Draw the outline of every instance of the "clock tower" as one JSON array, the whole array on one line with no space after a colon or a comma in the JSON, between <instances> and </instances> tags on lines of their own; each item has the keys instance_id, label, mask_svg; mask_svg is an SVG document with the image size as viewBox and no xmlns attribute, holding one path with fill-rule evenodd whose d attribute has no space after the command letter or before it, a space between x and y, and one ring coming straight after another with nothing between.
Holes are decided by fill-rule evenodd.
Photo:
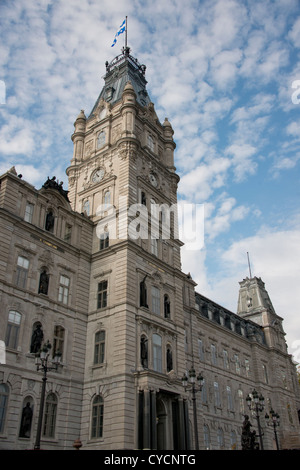
<instances>
[{"instance_id":1,"label":"clock tower","mask_svg":"<svg viewBox=\"0 0 300 470\"><path fill-rule=\"evenodd\" d=\"M187 449L190 443L187 402L182 395L181 378L187 368L185 360L184 308L195 307L194 281L181 272L180 249L182 245L177 236L177 186L179 179L174 166L174 150L173 129L167 118L161 124L146 89L145 68L131 54L127 46L111 63L106 63L106 73L102 90L89 116L81 110L75 122L73 136L74 154L67 172L69 180L69 198L73 209L94 221L94 233L89 291L85 385L83 415L90 416L90 407L102 407L99 417L104 425L85 437L91 448Z\"/></svg>"}]
</instances>

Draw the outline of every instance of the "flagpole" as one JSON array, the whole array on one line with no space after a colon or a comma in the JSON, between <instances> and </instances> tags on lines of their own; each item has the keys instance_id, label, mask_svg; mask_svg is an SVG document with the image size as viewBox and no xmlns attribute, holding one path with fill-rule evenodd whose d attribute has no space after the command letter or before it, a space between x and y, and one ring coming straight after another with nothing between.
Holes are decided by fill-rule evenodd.
<instances>
[{"instance_id":1,"label":"flagpole","mask_svg":"<svg viewBox=\"0 0 300 470\"><path fill-rule=\"evenodd\" d=\"M127 48L127 15L126 17L125 32L125 51Z\"/></svg>"}]
</instances>

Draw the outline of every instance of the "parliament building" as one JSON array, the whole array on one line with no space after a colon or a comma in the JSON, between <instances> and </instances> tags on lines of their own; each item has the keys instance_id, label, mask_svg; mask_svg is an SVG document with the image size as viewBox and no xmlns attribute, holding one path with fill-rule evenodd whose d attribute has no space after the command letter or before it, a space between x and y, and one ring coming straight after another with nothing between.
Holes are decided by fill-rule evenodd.
<instances>
[{"instance_id":1,"label":"parliament building","mask_svg":"<svg viewBox=\"0 0 300 470\"><path fill-rule=\"evenodd\" d=\"M202 295L192 277L181 270L181 242L178 238L178 217L173 209L176 205L179 180L174 163L173 129L167 118L161 124L146 89L146 67L140 64L125 47L120 55L107 64L103 87L89 115L81 111L75 121L72 137L74 152L68 168L68 190L54 177L45 177L43 186L38 190L19 175L13 167L0 177L0 300L0 449L34 449L38 442L41 449L70 450L79 439L82 450L151 449L155 450L242 449L243 422L247 414L256 435L256 445L265 449L300 449L300 429L299 425L300 393L295 364L287 350L282 318L276 313L262 279L254 276L241 280L236 312L232 312ZM261 409L259 422L247 404L259 393ZM280 415L280 427L269 426L264 416L273 410Z\"/></svg>"}]
</instances>

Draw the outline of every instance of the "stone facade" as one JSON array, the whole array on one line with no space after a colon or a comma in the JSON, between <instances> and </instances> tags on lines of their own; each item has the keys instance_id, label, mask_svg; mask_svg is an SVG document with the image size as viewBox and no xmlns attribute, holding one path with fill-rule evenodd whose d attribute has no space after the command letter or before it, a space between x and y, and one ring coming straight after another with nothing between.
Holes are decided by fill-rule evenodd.
<instances>
[{"instance_id":1,"label":"stone facade","mask_svg":"<svg viewBox=\"0 0 300 470\"><path fill-rule=\"evenodd\" d=\"M43 343L49 339L53 354L60 350L62 367L48 373L40 447L47 449L71 449L75 439L80 438L84 449L197 449L191 388L182 386L182 378L192 367L204 377L203 391L196 391L196 411L199 449L239 448L243 417L247 411L246 396L255 388L265 396L266 412L272 407L281 415L280 443L287 448L300 447L298 414L300 399L295 367L287 351L281 317L277 316L261 280L254 278L242 280L237 315L196 292L196 284L190 276L181 271L180 252L182 244L178 238L176 211L178 177L174 164L173 130L168 120L160 124L146 89L145 69L126 50L106 67L105 84L89 117L82 110L75 122L73 135L74 151L70 166L66 169L69 180L69 192L54 178L47 180L39 191L19 177L13 168L1 177L0 201L1 231L0 293L1 297L0 338L5 346L5 359L0 366L0 447L4 449L33 449L36 434L43 374L36 370L33 336L43 330ZM272 450L274 434L263 422L264 447Z\"/></svg>"}]
</instances>

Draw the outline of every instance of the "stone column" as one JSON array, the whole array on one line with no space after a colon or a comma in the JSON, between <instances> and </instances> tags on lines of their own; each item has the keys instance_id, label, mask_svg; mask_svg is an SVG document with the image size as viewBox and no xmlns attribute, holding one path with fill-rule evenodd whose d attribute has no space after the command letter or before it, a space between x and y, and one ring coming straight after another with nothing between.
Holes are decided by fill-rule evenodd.
<instances>
[{"instance_id":1,"label":"stone column","mask_svg":"<svg viewBox=\"0 0 300 470\"><path fill-rule=\"evenodd\" d=\"M143 419L143 449L148 451L151 447L150 441L151 435L150 436L151 427L150 422L151 424L150 417L151 419L150 412L150 391L148 390L144 390L144 398Z\"/></svg>"}]
</instances>

